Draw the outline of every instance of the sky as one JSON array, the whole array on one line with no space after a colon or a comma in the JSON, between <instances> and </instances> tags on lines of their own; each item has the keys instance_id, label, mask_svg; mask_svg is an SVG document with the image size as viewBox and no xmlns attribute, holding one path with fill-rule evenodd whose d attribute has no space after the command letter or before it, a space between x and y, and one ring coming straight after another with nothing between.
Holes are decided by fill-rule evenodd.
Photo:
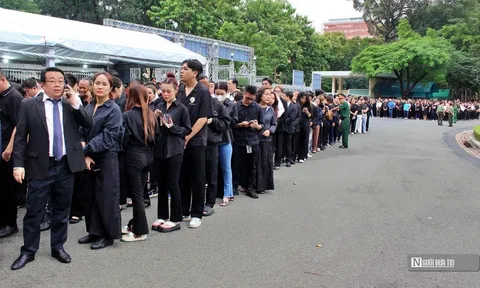
<instances>
[{"instance_id":1,"label":"sky","mask_svg":"<svg viewBox=\"0 0 480 288\"><path fill-rule=\"evenodd\" d=\"M361 17L362 15L361 13L356 11L353 7L353 1L341 0L288 0L293 7L297 9L297 13L301 15L307 16L309 20L313 22L312 24L319 33L322 28L322 24L330 19Z\"/></svg>"}]
</instances>

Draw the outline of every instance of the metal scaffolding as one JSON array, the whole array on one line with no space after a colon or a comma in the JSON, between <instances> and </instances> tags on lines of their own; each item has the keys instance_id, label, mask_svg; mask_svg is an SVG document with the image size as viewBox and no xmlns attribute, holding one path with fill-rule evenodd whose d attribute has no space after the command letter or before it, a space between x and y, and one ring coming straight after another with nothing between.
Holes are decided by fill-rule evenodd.
<instances>
[{"instance_id":1,"label":"metal scaffolding","mask_svg":"<svg viewBox=\"0 0 480 288\"><path fill-rule=\"evenodd\" d=\"M214 81L218 81L218 60L221 59L232 60L232 55L234 55L234 61L240 61L248 63L249 77L249 82L253 84L256 74L256 66L255 62L254 49L250 47L213 39L158 28L112 19L103 19L103 25L107 26L136 31L155 34L165 38L176 43L180 43L184 47L196 53L202 54L203 56L207 57L207 63L206 67L208 72L208 77ZM207 45L206 51L192 49L186 44L191 44ZM227 53L226 50L231 51L231 53ZM222 54L220 50L224 51ZM240 54L244 56L242 58Z\"/></svg>"}]
</instances>

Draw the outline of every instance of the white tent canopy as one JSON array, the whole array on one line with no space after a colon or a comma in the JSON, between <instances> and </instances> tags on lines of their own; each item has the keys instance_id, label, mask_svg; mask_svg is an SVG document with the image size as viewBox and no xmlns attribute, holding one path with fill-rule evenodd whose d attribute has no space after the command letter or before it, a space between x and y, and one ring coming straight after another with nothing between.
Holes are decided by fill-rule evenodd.
<instances>
[{"instance_id":1,"label":"white tent canopy","mask_svg":"<svg viewBox=\"0 0 480 288\"><path fill-rule=\"evenodd\" d=\"M40 15L9 10L0 8L0 50L19 51L34 53L45 54L46 47L55 47L55 55L66 58L105 61L116 61L120 58L127 62L130 58L134 64L144 60L149 63L155 63L167 65L178 64L187 58L197 59L205 66L206 58L164 38L154 34L145 33L63 19Z\"/></svg>"}]
</instances>

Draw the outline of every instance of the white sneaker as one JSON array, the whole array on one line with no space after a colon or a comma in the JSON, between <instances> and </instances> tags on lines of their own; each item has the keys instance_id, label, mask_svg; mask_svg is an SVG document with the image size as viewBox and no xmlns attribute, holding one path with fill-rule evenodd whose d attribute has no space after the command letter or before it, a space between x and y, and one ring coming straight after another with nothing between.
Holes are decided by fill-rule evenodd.
<instances>
[{"instance_id":1,"label":"white sneaker","mask_svg":"<svg viewBox=\"0 0 480 288\"><path fill-rule=\"evenodd\" d=\"M317 148L317 152L321 152L321 149L319 148Z\"/></svg>"},{"instance_id":2,"label":"white sneaker","mask_svg":"<svg viewBox=\"0 0 480 288\"><path fill-rule=\"evenodd\" d=\"M131 233L131 229L126 225L127 226L123 226L122 229L122 234L127 234Z\"/></svg>"},{"instance_id":3,"label":"white sneaker","mask_svg":"<svg viewBox=\"0 0 480 288\"><path fill-rule=\"evenodd\" d=\"M313 157L309 152L308 157L308 158L312 158Z\"/></svg>"},{"instance_id":4,"label":"white sneaker","mask_svg":"<svg viewBox=\"0 0 480 288\"><path fill-rule=\"evenodd\" d=\"M182 220L185 222L187 222L191 220L192 219L191 216L183 216Z\"/></svg>"},{"instance_id":5,"label":"white sneaker","mask_svg":"<svg viewBox=\"0 0 480 288\"><path fill-rule=\"evenodd\" d=\"M202 219L196 217L192 217L190 222L189 225L190 228L197 228L201 226L202 220Z\"/></svg>"},{"instance_id":6,"label":"white sneaker","mask_svg":"<svg viewBox=\"0 0 480 288\"><path fill-rule=\"evenodd\" d=\"M128 234L123 236L121 239L122 242L128 242L143 241L147 239L147 235L144 235L136 236L132 233L130 233Z\"/></svg>"},{"instance_id":7,"label":"white sneaker","mask_svg":"<svg viewBox=\"0 0 480 288\"><path fill-rule=\"evenodd\" d=\"M298 163L304 163L304 160L302 159L298 161L300 162Z\"/></svg>"}]
</instances>

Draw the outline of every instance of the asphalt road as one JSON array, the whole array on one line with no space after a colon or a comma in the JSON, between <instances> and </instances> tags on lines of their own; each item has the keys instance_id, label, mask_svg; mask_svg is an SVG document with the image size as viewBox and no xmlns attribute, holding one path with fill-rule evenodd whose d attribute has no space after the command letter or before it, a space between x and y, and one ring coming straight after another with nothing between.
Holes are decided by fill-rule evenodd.
<instances>
[{"instance_id":1,"label":"asphalt road","mask_svg":"<svg viewBox=\"0 0 480 288\"><path fill-rule=\"evenodd\" d=\"M453 128L437 126L433 121L373 119L369 134L350 136L350 147L347 151L332 147L304 163L288 168L284 167L276 173L276 190L261 196L256 201L240 194L227 208L216 206L214 215L204 219L202 226L194 230L188 228L188 223L182 223L182 230L169 234L151 233L146 242L120 243L100 251L94 251L76 242L84 233L84 223L71 225L65 249L72 255L72 264L62 264L50 256L49 232L42 232L41 246L35 261L18 271L10 271L10 265L18 255L22 240L21 233L0 241L0 288L21 287L201 287L381 287L385 288L406 287L479 287L480 273L407 272L407 255L415 253L437 253L480 254L480 182L478 162L468 160L469 155L456 151L450 139L456 130L465 130L480 122L460 122ZM156 199L153 206L147 209L149 222L156 219ZM123 224L131 217L131 209L122 211Z\"/></svg>"}]
</instances>

